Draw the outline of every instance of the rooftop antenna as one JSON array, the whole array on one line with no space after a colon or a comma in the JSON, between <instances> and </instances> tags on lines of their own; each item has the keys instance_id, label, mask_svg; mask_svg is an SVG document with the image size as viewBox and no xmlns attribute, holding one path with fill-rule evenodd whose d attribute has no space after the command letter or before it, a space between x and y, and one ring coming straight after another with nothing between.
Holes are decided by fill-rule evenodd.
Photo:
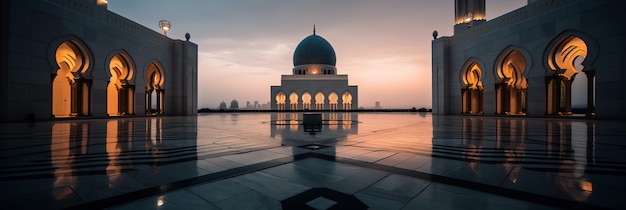
<instances>
[{"instance_id":1,"label":"rooftop antenna","mask_svg":"<svg viewBox=\"0 0 626 210\"><path fill-rule=\"evenodd\" d=\"M316 35L316 32L315 25L314 23L313 34L314 35Z\"/></svg>"}]
</instances>

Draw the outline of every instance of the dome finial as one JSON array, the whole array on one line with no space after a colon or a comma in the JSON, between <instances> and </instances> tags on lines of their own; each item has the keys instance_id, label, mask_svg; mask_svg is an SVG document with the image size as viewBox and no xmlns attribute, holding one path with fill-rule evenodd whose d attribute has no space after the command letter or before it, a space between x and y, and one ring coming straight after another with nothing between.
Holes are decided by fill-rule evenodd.
<instances>
[{"instance_id":1,"label":"dome finial","mask_svg":"<svg viewBox=\"0 0 626 210\"><path fill-rule=\"evenodd\" d=\"M316 32L315 25L314 23L313 34L314 35L316 35Z\"/></svg>"}]
</instances>

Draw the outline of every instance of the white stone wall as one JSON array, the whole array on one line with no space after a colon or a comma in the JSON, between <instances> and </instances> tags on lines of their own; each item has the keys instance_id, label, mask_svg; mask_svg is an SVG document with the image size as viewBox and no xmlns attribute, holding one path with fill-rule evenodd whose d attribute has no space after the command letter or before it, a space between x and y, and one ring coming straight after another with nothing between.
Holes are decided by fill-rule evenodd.
<instances>
[{"instance_id":1,"label":"white stone wall","mask_svg":"<svg viewBox=\"0 0 626 210\"><path fill-rule=\"evenodd\" d=\"M524 74L528 79L528 106L527 115L532 116L544 116L546 109L546 91L545 76L548 71L546 53L557 38L565 34L586 36L591 45L588 53L597 53L597 58L592 66L585 66L586 69L595 69L595 100L596 118L626 118L626 112L621 111L626 105L626 78L624 64L626 57L624 23L626 19L618 9L625 7L625 2L617 0L587 1L581 0L576 1L554 0L552 1L537 1L529 5L450 37L443 37L433 41L433 114L461 114L461 70L468 60L475 60L482 64L484 91L484 107L485 115L493 115L495 111L495 69L498 58L507 48L514 47L530 54L532 64ZM579 72L575 79L586 79L584 72ZM571 94L588 94L584 92Z\"/></svg>"},{"instance_id":2,"label":"white stone wall","mask_svg":"<svg viewBox=\"0 0 626 210\"><path fill-rule=\"evenodd\" d=\"M135 70L132 82L135 86L135 115L145 115L145 93L146 79L145 72L149 64L156 61L162 65L165 78L165 114L187 115L197 113L197 45L179 40L174 40L96 5L95 0L89 2L74 0L69 1L53 0L11 0L2 4L9 7L10 13L6 19L3 12L2 24L8 29L8 34L3 33L3 42L7 42L7 62L2 64L6 73L2 77L4 87L1 94L0 103L4 104L1 110L2 121L26 120L29 114L33 114L38 119L51 119L51 78L57 69L54 55L57 45L67 40L76 40L83 44L89 55L91 67L87 73L93 80L91 91L91 117L106 117L106 89L110 75L108 64L116 52L123 52L128 55ZM174 51L173 47L182 48ZM177 87L184 84L186 87Z\"/></svg>"}]
</instances>

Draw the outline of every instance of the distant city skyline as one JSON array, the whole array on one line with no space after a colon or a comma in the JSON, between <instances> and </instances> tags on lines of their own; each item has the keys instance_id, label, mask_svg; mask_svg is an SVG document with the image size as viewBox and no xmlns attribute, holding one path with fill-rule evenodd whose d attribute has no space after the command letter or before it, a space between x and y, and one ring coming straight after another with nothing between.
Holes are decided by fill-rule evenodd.
<instances>
[{"instance_id":1,"label":"distant city skyline","mask_svg":"<svg viewBox=\"0 0 626 210\"><path fill-rule=\"evenodd\" d=\"M296 45L313 31L313 24L317 25L317 33L327 39L334 46L337 56L337 73L350 75L350 84L359 85L359 107L375 107L376 100L382 102L385 108L431 107L431 56L430 47L433 30L437 30L440 36L451 36L454 22L454 1L413 1L399 0L382 2L373 0L363 1L310 1L300 0L284 2L274 1L210 1L190 0L186 1L144 0L125 1L119 0L109 0L108 9L156 31L160 31L157 26L158 20L167 19L172 25L167 37L184 40L184 34L190 32L191 41L199 45L198 108L217 108L222 101L258 101L262 104L271 101L269 91L271 85L280 84L280 75L290 73L293 67L292 58ZM487 0L487 20L491 19L526 5L527 0L513 0L505 1Z\"/></svg>"}]
</instances>

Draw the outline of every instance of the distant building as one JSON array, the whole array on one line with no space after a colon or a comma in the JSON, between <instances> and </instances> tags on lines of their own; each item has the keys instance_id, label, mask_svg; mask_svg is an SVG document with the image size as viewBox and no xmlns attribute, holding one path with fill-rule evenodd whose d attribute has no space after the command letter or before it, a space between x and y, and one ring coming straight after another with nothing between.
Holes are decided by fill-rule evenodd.
<instances>
[{"instance_id":1,"label":"distant building","mask_svg":"<svg viewBox=\"0 0 626 210\"><path fill-rule=\"evenodd\" d=\"M222 101L219 106L218 108L221 110L226 110L227 108L227 104L223 101Z\"/></svg>"},{"instance_id":2,"label":"distant building","mask_svg":"<svg viewBox=\"0 0 626 210\"><path fill-rule=\"evenodd\" d=\"M239 108L238 101L234 99L233 99L230 104L230 109L233 110L238 110Z\"/></svg>"},{"instance_id":3,"label":"distant building","mask_svg":"<svg viewBox=\"0 0 626 210\"><path fill-rule=\"evenodd\" d=\"M101 117L125 115L197 115L197 58L198 46L190 41L173 39L107 10L107 2L103 0L7 0L2 2L2 43L0 83L0 121L35 120L43 119L80 117Z\"/></svg>"},{"instance_id":4,"label":"distant building","mask_svg":"<svg viewBox=\"0 0 626 210\"><path fill-rule=\"evenodd\" d=\"M338 75L337 73L335 52L330 43L320 36L316 35L314 30L313 34L307 37L299 43L294 52L292 75L281 75L281 86L271 86L271 93L270 97L272 101L271 106L271 110L344 110L357 109L358 105L358 87L354 86L348 85L348 75Z\"/></svg>"},{"instance_id":5,"label":"distant building","mask_svg":"<svg viewBox=\"0 0 626 210\"><path fill-rule=\"evenodd\" d=\"M382 109L381 105L380 107L380 103L381 102L377 101L376 100L374 109Z\"/></svg>"},{"instance_id":6,"label":"distant building","mask_svg":"<svg viewBox=\"0 0 626 210\"><path fill-rule=\"evenodd\" d=\"M485 0L456 0L454 35L450 37L437 37L437 32L432 33L435 39L432 43L432 87L433 114L500 115L526 115L530 116L559 115L573 115L572 100L577 97L582 101L583 113L600 118L626 118L626 98L623 91L626 86L625 68L626 52L623 19L619 12L624 6L623 1L615 0L596 1L580 0L529 0L527 5L489 21L485 19Z\"/></svg>"}]
</instances>

